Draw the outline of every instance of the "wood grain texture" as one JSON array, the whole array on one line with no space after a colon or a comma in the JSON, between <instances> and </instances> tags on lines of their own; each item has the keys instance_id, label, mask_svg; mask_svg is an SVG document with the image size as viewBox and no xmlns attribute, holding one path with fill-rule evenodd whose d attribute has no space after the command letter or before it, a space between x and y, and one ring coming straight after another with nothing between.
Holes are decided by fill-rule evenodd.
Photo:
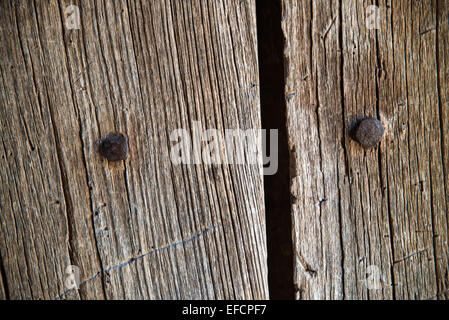
<instances>
[{"instance_id":1,"label":"wood grain texture","mask_svg":"<svg viewBox=\"0 0 449 320\"><path fill-rule=\"evenodd\" d=\"M447 158L448 140L447 70L448 6L446 2L424 1L305 1L283 0L283 29L286 40L285 57L287 68L285 95L287 100L287 123L289 135L294 248L296 252L295 282L298 299L448 299L448 227ZM349 136L355 121L364 115L380 118L386 128L384 139L378 148L365 151ZM366 28L366 6L378 4L380 11L379 30Z\"/></svg>"},{"instance_id":2,"label":"wood grain texture","mask_svg":"<svg viewBox=\"0 0 449 320\"><path fill-rule=\"evenodd\" d=\"M437 63L439 110L439 116L441 140L441 150L443 158L443 180L445 189L447 220L449 220L449 134L449 35L449 7L444 0L437 1L436 31L437 51ZM439 294L449 300L449 293L447 290L449 282L449 272L446 265L446 274L439 273L442 275L439 279ZM445 245L447 246L447 241Z\"/></svg>"},{"instance_id":3,"label":"wood grain texture","mask_svg":"<svg viewBox=\"0 0 449 320\"><path fill-rule=\"evenodd\" d=\"M193 121L201 121L202 129L260 128L255 1L180 1L64 1L2 1L0 11L0 120L1 154L0 177L0 251L6 283L0 282L0 298L6 297L2 285L7 287L11 299L268 299L262 175L261 165L173 165L170 160L170 133L179 127L192 131ZM101 158L97 152L98 140L112 131L124 132L130 140L130 155L127 161L113 164ZM70 265L80 267L80 290L65 290L65 268ZM65 9L72 4L80 7L81 29L67 29Z\"/></svg>"}]
</instances>

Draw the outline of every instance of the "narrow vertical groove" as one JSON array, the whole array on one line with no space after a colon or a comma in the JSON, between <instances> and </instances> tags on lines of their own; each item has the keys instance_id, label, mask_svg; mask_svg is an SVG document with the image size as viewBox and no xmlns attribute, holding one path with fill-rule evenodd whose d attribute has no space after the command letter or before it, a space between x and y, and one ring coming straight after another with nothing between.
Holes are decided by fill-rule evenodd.
<instances>
[{"instance_id":1,"label":"narrow vertical groove","mask_svg":"<svg viewBox=\"0 0 449 320\"><path fill-rule=\"evenodd\" d=\"M375 91L375 97L376 115L377 119L382 120L380 116L380 108L379 103L380 99L379 80L380 77L384 71L381 64L379 50L379 40L378 36L379 32L379 29L376 29L375 33L376 63ZM383 174L382 155L385 151L381 149L383 148L382 143L377 150L378 170L379 178L382 200L385 196L385 190L388 195L388 189L384 189L384 184L388 182L388 177L384 178ZM394 298L394 276L392 266L390 272L391 273L392 285L393 285L392 292ZM387 201L388 213L390 217L390 210L389 197L388 197ZM379 0L375 0L375 5L379 8ZM390 228L390 241L392 241L391 228ZM386 165L386 175L388 175L388 170ZM385 291L383 289L381 294L385 295ZM380 255L382 255L382 251L380 251ZM392 242L391 247L392 249Z\"/></svg>"},{"instance_id":2,"label":"narrow vertical groove","mask_svg":"<svg viewBox=\"0 0 449 320\"><path fill-rule=\"evenodd\" d=\"M378 29L377 28L375 32L375 36L376 60L376 67L375 88L375 97L376 115L377 119L381 120L380 117L379 96L379 78L381 67L379 53ZM382 169L381 148L379 147L377 151L378 151L378 162L379 176L382 193L383 196L383 188L382 190L383 182ZM375 4L378 8L379 6L378 0L376 0Z\"/></svg>"},{"instance_id":3,"label":"narrow vertical groove","mask_svg":"<svg viewBox=\"0 0 449 320\"><path fill-rule=\"evenodd\" d=\"M429 159L429 172L430 204L430 213L432 236L433 253L434 267L435 279L436 291L435 293L437 296L436 300L439 300L438 294L439 288L439 278L437 254L437 240L435 236L435 222L437 214L434 209L435 204L434 199L434 189L432 175L432 167ZM435 27L435 53L436 73L437 97L437 101L439 102L438 79L438 56L437 47L438 35L437 31L438 27L438 12L436 7L435 10L435 20L436 18ZM440 140L440 146L444 142ZM441 121L440 122L440 133L441 131ZM432 157L432 152L430 152L430 157ZM444 182L443 184L443 193L444 191ZM425 95L423 99L426 99ZM440 135L440 139L443 137ZM443 176L443 182L444 180L444 174ZM442 150L440 147L440 151ZM440 111L442 110L438 109Z\"/></svg>"},{"instance_id":4,"label":"narrow vertical groove","mask_svg":"<svg viewBox=\"0 0 449 320\"><path fill-rule=\"evenodd\" d=\"M5 295L6 300L10 300L10 294L8 286L8 284L6 276L6 272L2 257L1 252L0 253L0 275L2 280L3 286L3 288Z\"/></svg>"},{"instance_id":5,"label":"narrow vertical groove","mask_svg":"<svg viewBox=\"0 0 449 320\"><path fill-rule=\"evenodd\" d=\"M293 263L292 226L290 200L289 152L286 121L287 108L284 90L285 90L284 39L281 23L282 16L281 9L281 0L276 1L263 1L257 2L256 11L257 17L258 49L260 80L260 92L262 127L267 130L272 129L278 129L278 170L276 174L264 176L264 185L266 218L268 265L268 279L270 298L275 300L282 299L294 299Z\"/></svg>"},{"instance_id":6,"label":"narrow vertical groove","mask_svg":"<svg viewBox=\"0 0 449 320\"><path fill-rule=\"evenodd\" d=\"M81 114L77 104L76 96L75 96L71 79L68 79L70 87L70 91L74 108L77 112L78 116L79 132L79 137L81 144L81 149L83 157L82 159L86 174L86 183L89 184L89 176L84 143L82 134L83 130L81 119ZM69 54L67 46L65 42L65 33L63 17L63 12L60 3L58 3L60 16L62 36L62 41L64 48L65 58L68 74L71 75L71 71L68 59ZM98 245L95 232L95 226L92 218L92 226L94 230L95 245L97 252L97 258L99 262L101 270L103 270L103 263L99 252ZM68 211L67 214L69 226L69 243L71 247L73 241L71 236L72 232L71 228L73 228L72 219L68 216L74 211ZM101 278L102 290L105 300L106 298L106 293L104 281L104 277L103 272L101 272L102 277ZM73 248L70 248L70 256L72 263L74 260ZM89 192L89 196L92 206L92 196L91 191L88 186ZM64 195L66 192L66 183L63 183L64 189ZM82 300L85 296L80 292L79 293ZM92 216L93 218L93 208L92 210ZM59 161L59 154L58 159Z\"/></svg>"},{"instance_id":7,"label":"narrow vertical groove","mask_svg":"<svg viewBox=\"0 0 449 320\"><path fill-rule=\"evenodd\" d=\"M85 168L86 178L88 185L89 193L89 197L91 204L92 211L91 222L93 233L94 246L95 250L96 257L99 263L101 269L100 273L101 277L101 287L103 295L105 300L107 300L106 289L105 283L104 266L102 258L99 247L96 231L94 217L93 202L92 193L89 186L89 176L87 164L86 159L85 148L81 132L79 132L79 137L82 144L81 149L83 153L83 164ZM84 32L81 33L82 45L83 49L82 51L86 60L86 70L90 63L88 63L88 59L85 36ZM91 87L91 80L88 72L86 72L88 91ZM97 113L95 108L95 117L97 125L98 132L101 133L99 126L100 121L99 121ZM80 20L82 26L83 24L83 15L80 15ZM80 119L78 119L80 127L81 129L81 123ZM88 94L91 95L91 93Z\"/></svg>"}]
</instances>

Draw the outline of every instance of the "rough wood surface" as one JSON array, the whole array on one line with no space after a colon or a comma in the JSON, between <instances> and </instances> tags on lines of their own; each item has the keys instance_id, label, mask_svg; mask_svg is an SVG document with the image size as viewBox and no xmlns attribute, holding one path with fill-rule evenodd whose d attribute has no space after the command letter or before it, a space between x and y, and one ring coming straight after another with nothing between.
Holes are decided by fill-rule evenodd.
<instances>
[{"instance_id":1,"label":"rough wood surface","mask_svg":"<svg viewBox=\"0 0 449 320\"><path fill-rule=\"evenodd\" d=\"M149 299L268 299L262 174L260 165L173 165L169 159L170 145L169 134L176 128L192 129L193 121L200 120L203 128L260 128L255 1L226 0L162 1L0 1L0 153L0 253L1 259L0 298L23 299L117 299L126 298ZM115 164L109 163L97 154L97 141L112 131L124 132L130 140L130 155L127 161ZM65 290L66 268L69 264L80 267L80 290ZM65 10L71 4L80 7L81 29L67 29Z\"/></svg>"},{"instance_id":2,"label":"rough wood surface","mask_svg":"<svg viewBox=\"0 0 449 320\"><path fill-rule=\"evenodd\" d=\"M448 123L449 119L448 86L448 1L363 1L359 0L309 1L283 0L283 27L285 38L287 121L289 135L291 190L295 260L296 299L449 299L448 238ZM378 149L364 150L350 138L350 131L356 120L364 116L380 118L387 130ZM366 23L368 5L378 5L380 10L379 30L369 30Z\"/></svg>"}]
</instances>

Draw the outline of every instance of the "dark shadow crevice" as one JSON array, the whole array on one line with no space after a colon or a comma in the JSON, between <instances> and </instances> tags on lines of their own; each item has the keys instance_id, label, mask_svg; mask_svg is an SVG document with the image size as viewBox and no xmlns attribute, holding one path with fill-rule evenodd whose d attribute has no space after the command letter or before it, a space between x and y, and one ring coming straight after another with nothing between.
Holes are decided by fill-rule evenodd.
<instances>
[{"instance_id":1,"label":"dark shadow crevice","mask_svg":"<svg viewBox=\"0 0 449 320\"><path fill-rule=\"evenodd\" d=\"M287 110L285 92L284 37L281 25L281 0L273 1L258 1L256 5L257 19L258 47L262 128L267 130L267 137L269 137L268 129L278 129L278 170L275 175L264 175L264 185L266 218L268 261L268 276L270 299L294 299L295 295L293 276L294 266L292 238L292 228L290 198L289 153L286 120L286 114ZM268 145L266 150L270 150Z\"/></svg>"},{"instance_id":2,"label":"dark shadow crevice","mask_svg":"<svg viewBox=\"0 0 449 320\"><path fill-rule=\"evenodd\" d=\"M0 254L0 276L2 280L5 297L6 300L10 300L10 295L7 280L6 276L6 272L2 257L1 252ZM2 290L1 286L0 289L1 290Z\"/></svg>"}]
</instances>

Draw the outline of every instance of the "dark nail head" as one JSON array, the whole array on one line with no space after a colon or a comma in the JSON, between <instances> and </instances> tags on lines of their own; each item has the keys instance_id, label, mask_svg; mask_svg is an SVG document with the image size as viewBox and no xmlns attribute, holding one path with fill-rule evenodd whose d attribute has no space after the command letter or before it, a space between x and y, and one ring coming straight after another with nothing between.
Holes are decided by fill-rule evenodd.
<instances>
[{"instance_id":1,"label":"dark nail head","mask_svg":"<svg viewBox=\"0 0 449 320\"><path fill-rule=\"evenodd\" d=\"M354 138L365 148L371 148L376 146L382 139L385 130L382 122L374 118L369 117L362 120L358 125L355 130L354 134Z\"/></svg>"},{"instance_id":2,"label":"dark nail head","mask_svg":"<svg viewBox=\"0 0 449 320\"><path fill-rule=\"evenodd\" d=\"M116 133L111 133L100 141L99 150L100 155L104 157L109 161L114 162L125 160L127 159L129 150L128 141L127 137L122 134Z\"/></svg>"}]
</instances>

